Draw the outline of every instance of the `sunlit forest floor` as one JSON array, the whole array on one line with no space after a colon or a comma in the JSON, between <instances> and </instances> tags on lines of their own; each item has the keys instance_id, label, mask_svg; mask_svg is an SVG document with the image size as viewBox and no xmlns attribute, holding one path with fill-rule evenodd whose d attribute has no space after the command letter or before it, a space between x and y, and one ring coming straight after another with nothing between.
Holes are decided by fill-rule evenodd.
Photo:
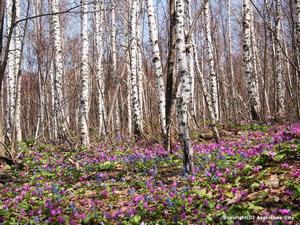
<instances>
[{"instance_id":1,"label":"sunlit forest floor","mask_svg":"<svg viewBox=\"0 0 300 225\"><path fill-rule=\"evenodd\" d=\"M166 152L159 144L142 142L136 143L126 140L116 140L113 144L101 143L88 150L79 147L55 146L48 144L36 145L29 142L21 144L25 168L21 170L7 166L0 168L1 177L0 182L0 224L163 224L298 224L300 220L300 123L289 125L282 125L273 127L261 126L245 126L235 133L230 133L218 144L211 141L194 140L193 145L195 156L195 172L191 175L182 174L182 155L179 143L173 145L173 153Z\"/></svg>"}]
</instances>

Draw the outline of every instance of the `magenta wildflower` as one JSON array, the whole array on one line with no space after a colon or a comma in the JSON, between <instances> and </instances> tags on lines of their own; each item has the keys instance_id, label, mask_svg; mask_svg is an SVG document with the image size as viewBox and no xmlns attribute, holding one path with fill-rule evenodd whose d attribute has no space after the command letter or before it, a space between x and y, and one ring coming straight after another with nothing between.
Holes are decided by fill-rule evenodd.
<instances>
[{"instance_id":1,"label":"magenta wildflower","mask_svg":"<svg viewBox=\"0 0 300 225\"><path fill-rule=\"evenodd\" d=\"M59 216L57 220L60 224L64 224L65 223L65 219L61 216Z\"/></svg>"},{"instance_id":2,"label":"magenta wildflower","mask_svg":"<svg viewBox=\"0 0 300 225\"><path fill-rule=\"evenodd\" d=\"M260 167L259 166L255 166L253 169L253 172L258 173L260 171Z\"/></svg>"},{"instance_id":3,"label":"magenta wildflower","mask_svg":"<svg viewBox=\"0 0 300 225\"><path fill-rule=\"evenodd\" d=\"M288 169L289 168L289 164L288 163L284 163L280 166L284 169Z\"/></svg>"},{"instance_id":4,"label":"magenta wildflower","mask_svg":"<svg viewBox=\"0 0 300 225\"><path fill-rule=\"evenodd\" d=\"M277 211L283 215L289 215L290 211L289 209L280 209Z\"/></svg>"},{"instance_id":5,"label":"magenta wildflower","mask_svg":"<svg viewBox=\"0 0 300 225\"><path fill-rule=\"evenodd\" d=\"M50 213L52 216L56 215L57 213L58 212L54 209L52 209Z\"/></svg>"}]
</instances>

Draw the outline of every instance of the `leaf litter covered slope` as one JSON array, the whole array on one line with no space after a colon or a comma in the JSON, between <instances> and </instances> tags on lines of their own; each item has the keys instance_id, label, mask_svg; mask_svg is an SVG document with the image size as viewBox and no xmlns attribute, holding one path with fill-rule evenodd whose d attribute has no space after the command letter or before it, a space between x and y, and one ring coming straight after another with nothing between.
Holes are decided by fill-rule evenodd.
<instances>
[{"instance_id":1,"label":"leaf litter covered slope","mask_svg":"<svg viewBox=\"0 0 300 225\"><path fill-rule=\"evenodd\" d=\"M0 223L5 224L144 224L266 224L273 218L279 219L273 223L284 224L297 224L300 219L300 139L300 123L268 129L264 127L261 131L245 131L238 136L216 144L211 142L201 143L194 143L196 171L193 175L182 175L181 150L179 145L174 145L174 154L169 154L159 144L135 143L128 141L117 141L113 144L102 144L93 147L89 150L62 146L43 145L28 147L23 157L28 168L23 171L19 171L12 168L2 168L6 174L10 174L11 178L4 181L0 186L1 197L0 202ZM250 220L248 216L260 216L260 220ZM234 219L238 216L242 216L247 219L240 221Z\"/></svg>"}]
</instances>

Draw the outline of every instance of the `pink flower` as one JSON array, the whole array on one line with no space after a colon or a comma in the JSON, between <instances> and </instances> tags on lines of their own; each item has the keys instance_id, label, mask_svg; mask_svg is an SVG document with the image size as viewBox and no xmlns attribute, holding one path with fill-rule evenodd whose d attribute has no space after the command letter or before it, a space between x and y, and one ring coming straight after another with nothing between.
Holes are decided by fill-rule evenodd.
<instances>
[{"instance_id":1,"label":"pink flower","mask_svg":"<svg viewBox=\"0 0 300 225\"><path fill-rule=\"evenodd\" d=\"M289 209L280 209L277 211L283 215L289 215L290 211Z\"/></svg>"},{"instance_id":2,"label":"pink flower","mask_svg":"<svg viewBox=\"0 0 300 225\"><path fill-rule=\"evenodd\" d=\"M288 163L284 163L280 166L284 169L288 169L289 168L289 164Z\"/></svg>"},{"instance_id":3,"label":"pink flower","mask_svg":"<svg viewBox=\"0 0 300 225\"><path fill-rule=\"evenodd\" d=\"M56 215L57 211L54 209L52 209L50 213L52 216Z\"/></svg>"},{"instance_id":4,"label":"pink flower","mask_svg":"<svg viewBox=\"0 0 300 225\"><path fill-rule=\"evenodd\" d=\"M260 171L260 167L259 166L255 166L253 169L254 172L256 173Z\"/></svg>"},{"instance_id":5,"label":"pink flower","mask_svg":"<svg viewBox=\"0 0 300 225\"><path fill-rule=\"evenodd\" d=\"M177 186L177 182L175 180L172 185L172 187L176 188Z\"/></svg>"},{"instance_id":6,"label":"pink flower","mask_svg":"<svg viewBox=\"0 0 300 225\"><path fill-rule=\"evenodd\" d=\"M60 224L64 224L65 223L65 219L63 217L59 216L58 219L57 219Z\"/></svg>"}]
</instances>

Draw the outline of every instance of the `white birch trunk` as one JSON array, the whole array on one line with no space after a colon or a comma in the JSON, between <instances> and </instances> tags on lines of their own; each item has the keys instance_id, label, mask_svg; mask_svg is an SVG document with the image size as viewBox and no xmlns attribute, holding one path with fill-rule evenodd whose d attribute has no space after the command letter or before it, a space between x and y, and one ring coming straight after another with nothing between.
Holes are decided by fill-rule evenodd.
<instances>
[{"instance_id":1,"label":"white birch trunk","mask_svg":"<svg viewBox=\"0 0 300 225\"><path fill-rule=\"evenodd\" d=\"M259 120L260 118L260 105L259 96L256 89L256 84L253 65L253 58L251 50L251 23L252 25L251 16L251 11L252 9L250 4L250 0L244 0L243 3L243 35L244 39L243 44L243 53L244 63L245 71L244 69L247 91L249 96L250 108L251 116L253 120Z\"/></svg>"},{"instance_id":2,"label":"white birch trunk","mask_svg":"<svg viewBox=\"0 0 300 225\"><path fill-rule=\"evenodd\" d=\"M103 5L103 0L98 0L100 1L96 1L94 6L95 10L95 34L96 56L96 78L97 84L98 100L99 122L99 135L102 136L106 134L106 118L105 101L104 97L105 79L103 71L102 61L103 47L103 28L104 24L103 17L104 12Z\"/></svg>"},{"instance_id":3,"label":"white birch trunk","mask_svg":"<svg viewBox=\"0 0 300 225\"><path fill-rule=\"evenodd\" d=\"M228 25L227 23L228 29L228 54L229 62L230 80L230 89L232 100L232 110L235 123L237 122L237 105L235 92L234 83L235 85L234 69L233 65L232 48L232 43L231 18L231 0L228 0L228 6L227 4L228 10Z\"/></svg>"},{"instance_id":4,"label":"white birch trunk","mask_svg":"<svg viewBox=\"0 0 300 225\"><path fill-rule=\"evenodd\" d=\"M137 36L136 38L137 30L137 14L138 0L132 0L131 5L131 9L130 30L130 55L131 78L132 94L131 99L132 97L133 117L133 130L134 134L137 138L141 136L141 115L139 101L138 86L137 82L138 77L137 64Z\"/></svg>"},{"instance_id":5,"label":"white birch trunk","mask_svg":"<svg viewBox=\"0 0 300 225\"><path fill-rule=\"evenodd\" d=\"M132 134L132 100L131 102L132 91L131 76L130 61L129 56L126 60L127 68L127 97L128 121L128 133L130 137Z\"/></svg>"},{"instance_id":6,"label":"white birch trunk","mask_svg":"<svg viewBox=\"0 0 300 225\"><path fill-rule=\"evenodd\" d=\"M79 120L79 125L81 137L81 144L85 146L89 146L90 142L89 137L89 75L88 54L89 50L88 31L88 1L86 0L81 0L81 37L82 41L81 54L81 64L80 68L81 84L80 107Z\"/></svg>"},{"instance_id":7,"label":"white birch trunk","mask_svg":"<svg viewBox=\"0 0 300 225\"><path fill-rule=\"evenodd\" d=\"M119 92L119 89L117 88L119 80L117 73L117 58L116 39L116 29L117 31L116 23L115 4L115 0L111 0L111 46L112 66L112 75L114 87L115 91ZM117 98L113 107L115 108L114 113L114 118L112 122L116 135L120 136L120 121L119 102L119 98Z\"/></svg>"},{"instance_id":8,"label":"white birch trunk","mask_svg":"<svg viewBox=\"0 0 300 225\"><path fill-rule=\"evenodd\" d=\"M205 121L205 105L207 105L208 110L209 114L209 118L211 122L212 131L213 131L216 141L217 141L220 139L218 131L216 125L216 120L214 110L212 106L210 95L207 89L205 82L204 77L199 65L199 61L197 53L196 54L196 50L194 54L195 64L196 70L199 76L200 83L203 93L204 102L203 100L204 110L204 118L203 118Z\"/></svg>"},{"instance_id":9,"label":"white birch trunk","mask_svg":"<svg viewBox=\"0 0 300 225\"><path fill-rule=\"evenodd\" d=\"M187 41L186 46L187 44L187 50L186 48L188 63L188 71L191 81L190 103L191 107L191 114L195 121L196 120L196 116L195 105L194 97L195 79L195 69L194 50L194 46L195 48L194 41L194 35L192 32L189 37L189 35L192 24L192 19L191 4L191 0L186 0L186 20L186 34L185 34Z\"/></svg>"},{"instance_id":10,"label":"white birch trunk","mask_svg":"<svg viewBox=\"0 0 300 225\"><path fill-rule=\"evenodd\" d=\"M54 77L54 64L51 60L50 64L49 73L51 88L51 104L52 112L56 113L55 112L55 88L54 82L55 84ZM57 126L57 119L55 115L55 113L51 122L51 126L52 136L54 139L57 139L58 135ZM41 111L44 111L42 110L44 109L40 108ZM44 112L39 112L42 113Z\"/></svg>"},{"instance_id":11,"label":"white birch trunk","mask_svg":"<svg viewBox=\"0 0 300 225\"><path fill-rule=\"evenodd\" d=\"M15 122L16 141L18 142L22 141L21 119L20 117L21 115L21 77L20 68L21 64L22 44L22 40L23 38L21 24L19 23L15 28L15 48L16 46L15 53L15 73L15 85L14 91L15 91L14 95L15 107L15 112L14 117L15 115L14 124ZM20 4L20 0L16 0L15 2L16 6L16 20L20 20L20 9L21 11Z\"/></svg>"},{"instance_id":12,"label":"white birch trunk","mask_svg":"<svg viewBox=\"0 0 300 225\"><path fill-rule=\"evenodd\" d=\"M210 86L211 84L210 94L212 106L214 111L216 120L218 121L219 119L218 97L217 82L217 75L216 75L214 59L213 54L213 49L212 38L210 20L209 4L209 0L205 3L204 9L204 13L205 33L207 45L208 62L209 66L210 78Z\"/></svg>"},{"instance_id":13,"label":"white birch trunk","mask_svg":"<svg viewBox=\"0 0 300 225\"><path fill-rule=\"evenodd\" d=\"M141 117L140 122L141 131L143 131L144 110L144 87L143 83L144 79L144 72L142 52L142 29L143 25L142 22L143 10L143 6L144 0L140 0L138 3L137 8L137 27L136 31L137 43L137 69L138 79L137 77L138 89L139 103L140 111L141 115L139 116Z\"/></svg>"},{"instance_id":14,"label":"white birch trunk","mask_svg":"<svg viewBox=\"0 0 300 225\"><path fill-rule=\"evenodd\" d=\"M15 90L14 92L15 82L15 70L14 66L15 66L14 60L15 56L15 39L13 36L9 46L9 52L7 66L7 92L6 123L6 127L7 137L11 140L12 136L12 132L14 117L15 102L13 101ZM7 9L7 21L8 31L10 28L10 26L12 18L12 11L13 1L11 0L7 0L7 5L6 3Z\"/></svg>"},{"instance_id":15,"label":"white birch trunk","mask_svg":"<svg viewBox=\"0 0 300 225\"><path fill-rule=\"evenodd\" d=\"M51 18L52 29L53 33L54 53L54 69L55 67L54 74L54 95L55 99L54 110L57 123L55 124L58 126L56 129L58 132L58 138L63 138L66 134L65 135L66 129L66 124L64 116L63 97L63 68L62 45L61 31L60 22L60 18L59 14L54 14L60 11L59 4L60 0L52 0L51 9L51 11L53 14Z\"/></svg>"},{"instance_id":16,"label":"white birch trunk","mask_svg":"<svg viewBox=\"0 0 300 225\"><path fill-rule=\"evenodd\" d=\"M180 86L179 92L177 100L177 112L179 131L179 136L181 143L183 151L183 168L185 173L192 173L193 169L193 151L189 135L188 118L188 106L190 99L191 84L191 80L188 71L188 67L186 54L186 50L184 30L184 0L176 0L175 5L176 17L175 19L176 23L175 27L176 33L176 40L177 60L181 85Z\"/></svg>"},{"instance_id":17,"label":"white birch trunk","mask_svg":"<svg viewBox=\"0 0 300 225\"><path fill-rule=\"evenodd\" d=\"M282 39L282 27L281 29L282 23L282 15L281 4L281 0L275 0L275 34L276 38L275 43L275 66L276 86L276 101L277 105L276 110L277 116L281 118L284 116L284 107L285 109L284 102L284 84L282 70L282 51L281 47Z\"/></svg>"},{"instance_id":18,"label":"white birch trunk","mask_svg":"<svg viewBox=\"0 0 300 225\"><path fill-rule=\"evenodd\" d=\"M153 0L146 0L148 16L149 29L150 35L150 39L152 46L152 60L155 70L156 79L157 97L159 104L158 103L159 108L160 120L162 132L165 137L166 133L166 128L165 101L165 89L163 75L163 70L162 65L159 48L158 39L157 23L156 22L153 4Z\"/></svg>"}]
</instances>

